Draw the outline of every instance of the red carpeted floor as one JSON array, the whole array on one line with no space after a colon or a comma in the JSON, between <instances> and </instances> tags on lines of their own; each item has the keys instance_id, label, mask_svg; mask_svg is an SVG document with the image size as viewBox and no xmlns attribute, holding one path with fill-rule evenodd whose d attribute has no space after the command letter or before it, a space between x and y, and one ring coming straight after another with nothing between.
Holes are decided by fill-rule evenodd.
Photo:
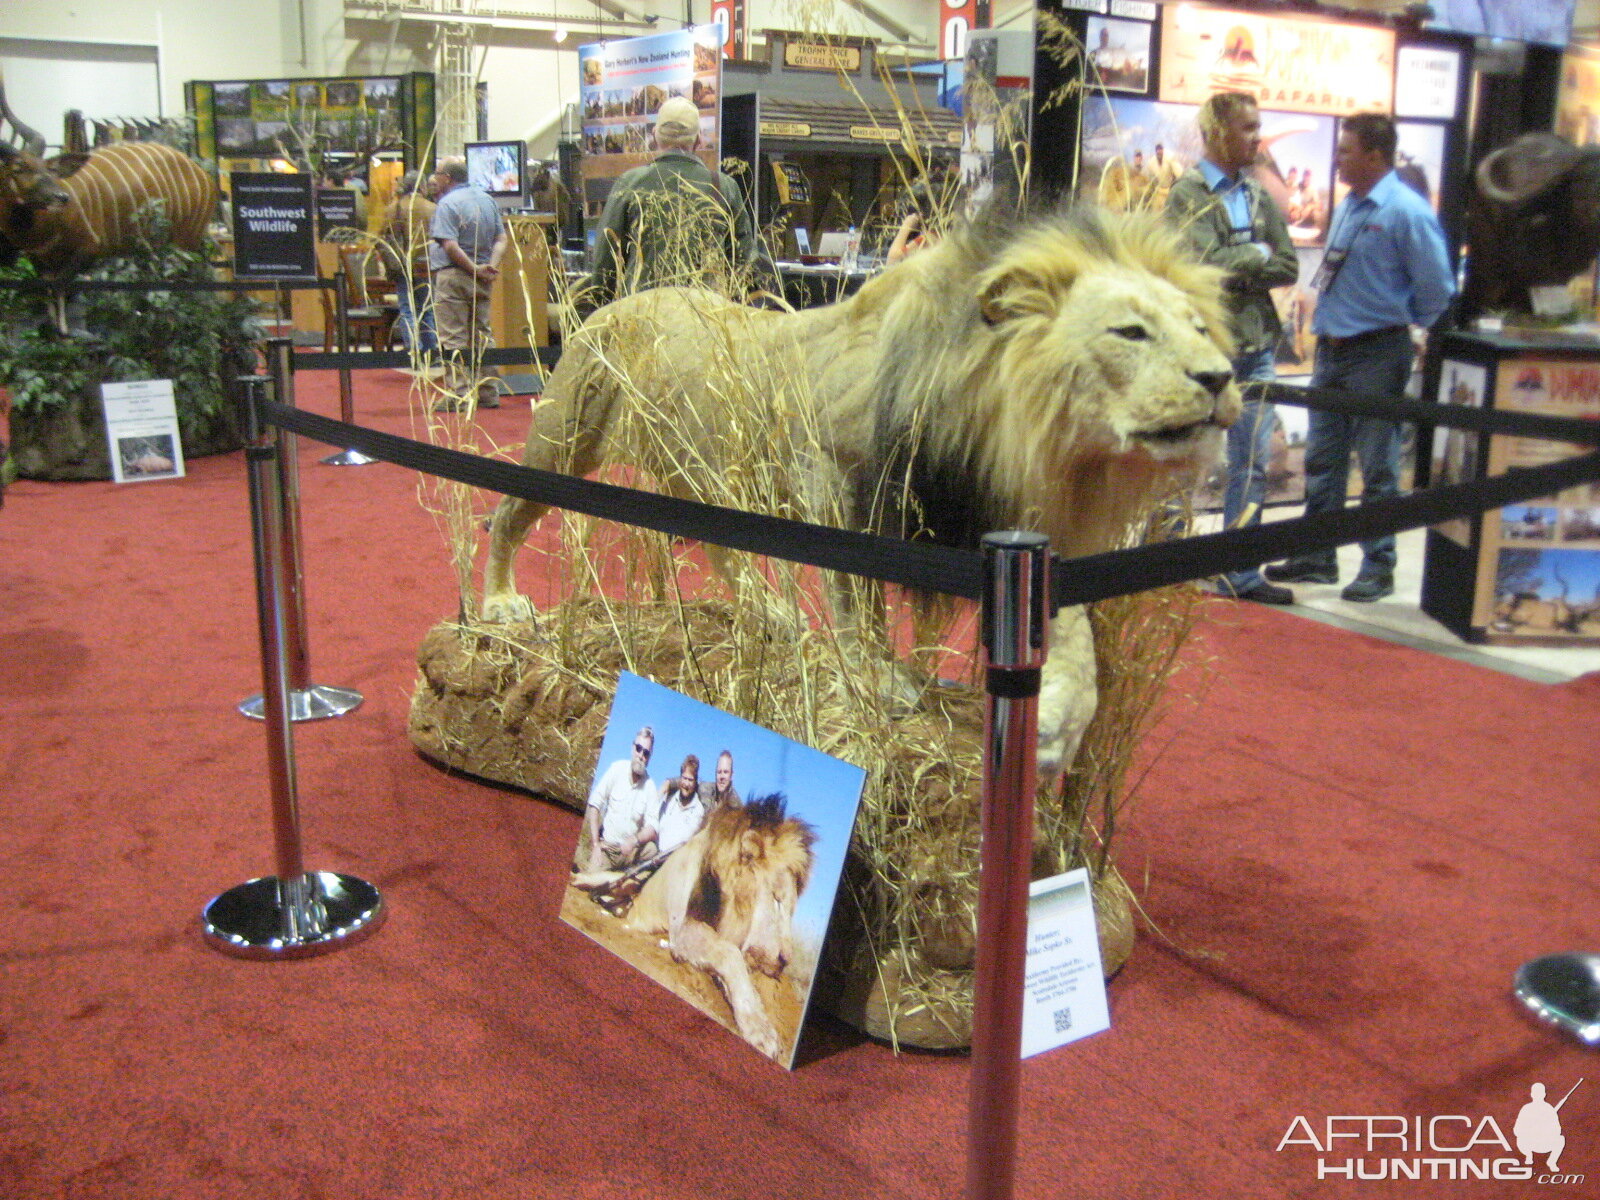
<instances>
[{"instance_id":1,"label":"red carpeted floor","mask_svg":"<svg viewBox=\"0 0 1600 1200\"><path fill-rule=\"evenodd\" d=\"M441 537L416 502L416 478L390 465L338 469L316 465L327 448L303 442L302 499L315 680L365 692L357 713L295 731L308 864L373 880L392 906L388 925L366 944L310 963L263 964L224 958L201 943L198 915L209 896L272 868L262 730L232 709L260 685L242 455L195 461L187 479L134 485L17 483L0 512L0 702L6 787L0 795L0 1196L22 1200L383 1200L550 1197L708 1198L957 1197L961 1192L967 1063L963 1056L894 1053L821 1021L811 1062L786 1074L554 917L577 815L433 769L404 737L415 646L456 601ZM1153 925L1110 990L1112 1030L1025 1064L1019 1197L1503 1197L1600 1195L1600 1060L1524 1018L1507 989L1518 963L1548 951L1600 948L1595 680L1548 688L1263 609L1217 603L1190 651L1184 693L1152 740L1118 853ZM1326 1155L1305 1142L1341 1116L1468 1117L1478 1135L1468 1159L1506 1158L1484 1117L1507 1136L1535 1081L1557 1098L1583 1077L1561 1114L1568 1141L1560 1169L1586 1181L1318 1181L1318 1165L1378 1167L1415 1147L1350 1138ZM407 433L405 378L379 371L357 377L358 419ZM482 417L499 442L521 438L525 401ZM334 414L333 376L301 376L301 404ZM1435 1143L1466 1144L1465 1125L1444 1121Z\"/></svg>"}]
</instances>

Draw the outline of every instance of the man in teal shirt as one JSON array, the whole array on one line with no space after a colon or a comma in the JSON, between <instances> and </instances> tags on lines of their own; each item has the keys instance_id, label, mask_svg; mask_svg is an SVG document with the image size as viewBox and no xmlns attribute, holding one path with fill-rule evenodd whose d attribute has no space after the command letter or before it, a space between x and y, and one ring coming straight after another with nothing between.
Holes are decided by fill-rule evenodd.
<instances>
[{"instance_id":1,"label":"man in teal shirt","mask_svg":"<svg viewBox=\"0 0 1600 1200\"><path fill-rule=\"evenodd\" d=\"M1242 415L1228 430L1224 520L1229 529L1259 523L1266 492L1266 469L1275 417L1274 408L1252 384L1275 378L1275 346L1281 326L1270 290L1296 281L1299 265L1284 215L1262 186L1247 174L1260 152L1260 117L1256 99L1245 92L1221 92L1209 97L1198 114L1205 154L1198 166L1183 173L1170 187L1164 211L1202 260L1225 270L1224 299L1236 343L1233 376L1244 386ZM1291 590L1265 581L1256 566L1228 573L1224 580L1226 595L1267 604L1290 604L1295 600Z\"/></svg>"}]
</instances>

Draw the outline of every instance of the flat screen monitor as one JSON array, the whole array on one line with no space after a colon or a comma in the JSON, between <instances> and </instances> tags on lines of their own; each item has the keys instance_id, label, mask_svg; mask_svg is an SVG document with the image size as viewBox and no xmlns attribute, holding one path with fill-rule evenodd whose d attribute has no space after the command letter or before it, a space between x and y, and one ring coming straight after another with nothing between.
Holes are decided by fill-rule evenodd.
<instances>
[{"instance_id":1,"label":"flat screen monitor","mask_svg":"<svg viewBox=\"0 0 1600 1200\"><path fill-rule=\"evenodd\" d=\"M469 142L464 145L464 154L469 181L497 199L521 199L525 193L525 172L526 150L521 140L500 142Z\"/></svg>"},{"instance_id":2,"label":"flat screen monitor","mask_svg":"<svg viewBox=\"0 0 1600 1200\"><path fill-rule=\"evenodd\" d=\"M1576 0L1434 0L1433 7L1435 14L1427 27L1482 37L1490 37L1563 46L1569 41Z\"/></svg>"}]
</instances>

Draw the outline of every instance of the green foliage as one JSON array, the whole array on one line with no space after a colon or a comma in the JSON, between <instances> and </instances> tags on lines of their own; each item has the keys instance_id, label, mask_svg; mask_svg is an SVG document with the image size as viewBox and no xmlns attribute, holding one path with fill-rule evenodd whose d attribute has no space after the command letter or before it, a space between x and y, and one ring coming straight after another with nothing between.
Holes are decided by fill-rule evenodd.
<instances>
[{"instance_id":1,"label":"green foliage","mask_svg":"<svg viewBox=\"0 0 1600 1200\"><path fill-rule=\"evenodd\" d=\"M251 342L251 301L214 292L136 291L78 291L69 323L86 332L63 334L55 327L47 292L0 288L0 386L9 389L14 411L37 413L69 402L102 383L171 378L181 423L222 412L227 401L226 382L236 373ZM100 261L77 277L84 280L151 281L209 281L215 248L207 242L197 254L170 246L160 205L149 205L140 215L146 231L138 249ZM0 268L0 279L35 279L36 272L25 258L12 268Z\"/></svg>"}]
</instances>

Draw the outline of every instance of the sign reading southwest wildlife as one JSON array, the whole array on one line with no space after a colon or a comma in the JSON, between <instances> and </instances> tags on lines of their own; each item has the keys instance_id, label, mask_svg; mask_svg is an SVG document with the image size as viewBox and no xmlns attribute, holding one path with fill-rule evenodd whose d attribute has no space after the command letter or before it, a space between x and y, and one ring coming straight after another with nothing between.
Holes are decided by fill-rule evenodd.
<instances>
[{"instance_id":1,"label":"sign reading southwest wildlife","mask_svg":"<svg viewBox=\"0 0 1600 1200\"><path fill-rule=\"evenodd\" d=\"M1241 91L1255 96L1262 108L1343 116L1361 112L1392 111L1395 64L1395 36L1392 30L1316 19L1204 8L1189 4L1163 6L1159 85L1160 101L1199 104L1217 91Z\"/></svg>"},{"instance_id":2,"label":"sign reading southwest wildlife","mask_svg":"<svg viewBox=\"0 0 1600 1200\"><path fill-rule=\"evenodd\" d=\"M579 47L583 169L587 203L602 202L611 182L625 171L648 162L656 150L654 118L669 97L685 97L700 111L700 156L713 170L719 162L722 29L714 24L641 37Z\"/></svg>"},{"instance_id":3,"label":"sign reading southwest wildlife","mask_svg":"<svg viewBox=\"0 0 1600 1200\"><path fill-rule=\"evenodd\" d=\"M313 213L313 176L306 174L233 172L230 179L236 277L244 279L295 279L316 277L317 267Z\"/></svg>"}]
</instances>

